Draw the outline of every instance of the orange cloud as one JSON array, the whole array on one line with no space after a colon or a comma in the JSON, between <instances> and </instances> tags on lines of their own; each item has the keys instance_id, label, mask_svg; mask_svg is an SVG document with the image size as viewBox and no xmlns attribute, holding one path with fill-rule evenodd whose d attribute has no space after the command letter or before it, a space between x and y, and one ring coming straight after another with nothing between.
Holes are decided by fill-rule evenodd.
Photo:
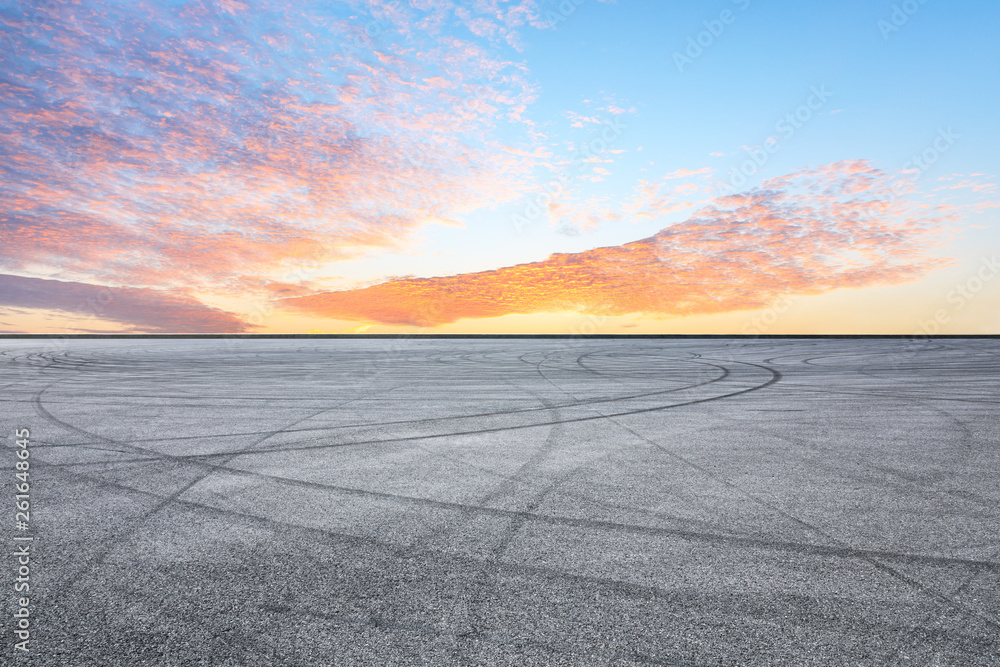
<instances>
[{"instance_id":1,"label":"orange cloud","mask_svg":"<svg viewBox=\"0 0 1000 667\"><path fill-rule=\"evenodd\" d=\"M844 162L775 179L769 186L721 199L695 213L688 221L667 228L652 237L621 246L599 248L575 254L557 254L541 262L448 277L395 280L367 288L288 299L277 302L283 307L318 316L392 325L436 326L462 319L518 314L574 311L611 315L641 313L668 317L716 313L764 307L783 294L816 294L844 287L861 287L910 281L948 261L925 256L943 219L892 198L890 179L882 172L860 161Z\"/></svg>"},{"instance_id":2,"label":"orange cloud","mask_svg":"<svg viewBox=\"0 0 1000 667\"><path fill-rule=\"evenodd\" d=\"M526 187L524 177L541 157L533 148L513 157L490 142L490 128L519 119L535 95L521 65L501 59L499 47L533 16L532 2L479 1L467 18L493 37L479 41L421 32L414 27L424 16L457 11L453 2L423 2L424 10L398 2L371 2L348 18L345 9L316 3L293 9L265 0L248 13L237 0L194 0L168 5L118 5L100 0L82 0L71 5L48 5L41 34L13 30L0 110L5 172L0 188L0 270L31 274L38 265L57 268L60 278L151 287L191 287L224 292L244 277L274 276L300 261L330 262L370 249L399 249L417 228L518 196ZM18 26L30 21L27 5L7 19ZM267 11L266 29L256 18Z\"/></svg>"}]
</instances>

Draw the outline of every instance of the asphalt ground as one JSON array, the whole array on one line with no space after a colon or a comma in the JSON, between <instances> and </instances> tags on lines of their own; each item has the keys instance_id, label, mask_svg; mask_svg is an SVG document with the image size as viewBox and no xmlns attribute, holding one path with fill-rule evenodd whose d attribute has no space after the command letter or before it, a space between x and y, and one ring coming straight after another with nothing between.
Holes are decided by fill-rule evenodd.
<instances>
[{"instance_id":1,"label":"asphalt ground","mask_svg":"<svg viewBox=\"0 0 1000 667\"><path fill-rule=\"evenodd\" d=\"M4 566L4 665L1000 665L1000 340L760 339L392 339L22 340L0 339L0 415L5 545L30 544L30 653L15 650L17 557ZM15 529L16 428L30 429L30 527Z\"/></svg>"}]
</instances>

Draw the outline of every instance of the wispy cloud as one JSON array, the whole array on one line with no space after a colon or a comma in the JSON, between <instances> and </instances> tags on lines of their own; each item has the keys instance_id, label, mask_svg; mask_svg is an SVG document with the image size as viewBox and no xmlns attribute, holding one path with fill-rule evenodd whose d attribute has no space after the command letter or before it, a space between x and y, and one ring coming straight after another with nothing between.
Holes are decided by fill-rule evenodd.
<instances>
[{"instance_id":1,"label":"wispy cloud","mask_svg":"<svg viewBox=\"0 0 1000 667\"><path fill-rule=\"evenodd\" d=\"M347 4L304 2L292 9L278 2L255 3L252 13L231 0L125 5L98 0L21 6L2 15L11 45L0 56L5 73L0 104L4 177L0 185L0 269L29 274L39 267L59 270L59 278L149 286L201 286L223 291L234 278L278 273L303 257L319 262L342 259L368 249L399 248L415 229L515 197L536 158L503 154L489 132L499 123L517 126L535 94L520 63L505 57L503 48L534 16L533 2L478 1L472 11L450 2L380 2ZM472 30L467 39L417 28L462 16Z\"/></svg>"},{"instance_id":2,"label":"wispy cloud","mask_svg":"<svg viewBox=\"0 0 1000 667\"><path fill-rule=\"evenodd\" d=\"M133 333L177 333L181 332L236 333L248 331L251 327L234 315L205 305L190 296L149 289L103 286L0 274L0 309L21 308L60 312L68 321L94 319L116 322L119 326L115 331ZM6 327L6 331L17 331L16 325Z\"/></svg>"},{"instance_id":3,"label":"wispy cloud","mask_svg":"<svg viewBox=\"0 0 1000 667\"><path fill-rule=\"evenodd\" d=\"M552 256L545 261L484 272L437 278L395 280L364 289L315 295L281 301L282 306L318 316L394 325L434 326L462 319L533 313L575 311L613 315L640 313L663 317L716 313L763 307L783 294L816 294L844 287L861 287L910 281L948 262L925 256L945 218L933 211L894 198L890 176L864 162L843 162L816 169L805 170L765 183L761 188L716 200L683 223L666 228L654 236L625 245Z\"/></svg>"}]
</instances>

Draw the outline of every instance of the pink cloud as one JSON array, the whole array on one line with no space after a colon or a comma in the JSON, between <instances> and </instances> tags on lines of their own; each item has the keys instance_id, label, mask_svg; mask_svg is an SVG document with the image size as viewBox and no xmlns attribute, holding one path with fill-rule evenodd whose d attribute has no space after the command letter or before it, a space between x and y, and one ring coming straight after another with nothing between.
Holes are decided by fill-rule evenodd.
<instances>
[{"instance_id":1,"label":"pink cloud","mask_svg":"<svg viewBox=\"0 0 1000 667\"><path fill-rule=\"evenodd\" d=\"M427 221L451 221L472 210L516 198L526 190L525 177L542 157L529 140L519 148L525 155L504 157L490 134L499 123L519 123L535 95L521 64L505 59L495 41L422 34L414 26L429 13L454 10L456 3L424 2L421 8L398 2L359 3L359 18L352 21L312 4L290 12L282 3L265 2L254 10L272 12L272 25L263 31L237 1L122 6L95 0L53 10L45 45L15 33L16 50L32 57L13 61L2 91L9 103L0 106L0 127L5 135L5 180L0 186L0 268L25 274L37 265L58 267L62 278L150 287L193 286L225 292L243 276L267 276L303 259L334 262L370 249L399 249ZM474 14L508 32L527 24L532 4L487 2L474 5Z\"/></svg>"},{"instance_id":2,"label":"pink cloud","mask_svg":"<svg viewBox=\"0 0 1000 667\"><path fill-rule=\"evenodd\" d=\"M782 187L766 187L719 199L695 213L688 221L667 228L652 237L624 245L553 256L544 261L482 272L445 277L395 280L364 289L315 295L279 301L283 307L319 316L396 325L434 326L462 319L533 313L573 311L613 315L637 313L666 317L706 314L763 307L784 294L816 294L840 288L891 284L913 280L949 261L926 256L944 219L891 200L890 177L864 162L844 162L774 180Z\"/></svg>"},{"instance_id":3,"label":"pink cloud","mask_svg":"<svg viewBox=\"0 0 1000 667\"><path fill-rule=\"evenodd\" d=\"M705 167L694 170L679 169L664 176L663 179L667 180L683 178L689 178L695 176L708 176L713 173L713 169L710 167Z\"/></svg>"}]
</instances>

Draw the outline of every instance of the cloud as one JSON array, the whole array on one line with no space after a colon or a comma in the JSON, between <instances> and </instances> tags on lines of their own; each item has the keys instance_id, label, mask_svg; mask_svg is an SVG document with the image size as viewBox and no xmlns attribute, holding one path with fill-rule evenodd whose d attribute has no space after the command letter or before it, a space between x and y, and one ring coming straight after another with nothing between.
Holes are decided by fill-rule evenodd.
<instances>
[{"instance_id":1,"label":"cloud","mask_svg":"<svg viewBox=\"0 0 1000 667\"><path fill-rule=\"evenodd\" d=\"M600 124L603 122L601 118L596 116L586 116L573 111L568 111L564 113L570 121L571 127L578 128L583 128L587 124Z\"/></svg>"},{"instance_id":2,"label":"cloud","mask_svg":"<svg viewBox=\"0 0 1000 667\"><path fill-rule=\"evenodd\" d=\"M683 178L689 178L695 176L703 176L708 177L713 173L713 169L710 167L704 167L697 170L679 169L664 176L663 179L668 180Z\"/></svg>"},{"instance_id":3,"label":"cloud","mask_svg":"<svg viewBox=\"0 0 1000 667\"><path fill-rule=\"evenodd\" d=\"M279 306L313 315L373 323L430 327L463 319L546 312L579 312L610 315L637 313L663 317L709 314L764 307L783 294L815 294L846 287L854 288L911 281L948 261L925 256L945 219L929 210L895 199L888 175L862 161L847 161L774 179L760 188L715 200L684 222L664 229L652 237L616 247L606 247L573 254L557 254L544 261L483 272L446 277L398 279L364 289L315 295L279 301Z\"/></svg>"},{"instance_id":4,"label":"cloud","mask_svg":"<svg viewBox=\"0 0 1000 667\"><path fill-rule=\"evenodd\" d=\"M130 333L238 333L247 331L251 327L231 313L207 306L184 294L175 294L159 290L103 286L0 274L0 308L21 308L59 311L69 320L75 318L95 318L120 322L122 331Z\"/></svg>"},{"instance_id":5,"label":"cloud","mask_svg":"<svg viewBox=\"0 0 1000 667\"><path fill-rule=\"evenodd\" d=\"M225 292L242 277L281 275L299 261L328 262L405 245L416 229L521 196L524 177L541 157L528 140L517 157L505 154L490 136L496 126L527 129L522 117L536 95L522 64L509 59L506 42L531 21L533 2L478 1L468 22L481 28L463 38L419 29L422 21L455 16L456 2L300 3L290 10L286 3L262 0L249 12L236 0L185 0L175 3L114 3L103 0L81 0L75 3L23 3L4 12L6 43L0 58L5 75L0 85L0 157L6 170L0 184L0 269L21 274L58 268L60 279Z\"/></svg>"},{"instance_id":6,"label":"cloud","mask_svg":"<svg viewBox=\"0 0 1000 667\"><path fill-rule=\"evenodd\" d=\"M708 200L698 196L709 190L709 186L699 186L693 183L684 183L677 186L667 181L690 178L696 176L708 177L713 172L709 167L691 171L684 169L677 170L662 177L661 182L652 182L640 180L631 199L622 205L624 214L638 218L656 219L697 205Z\"/></svg>"}]
</instances>

